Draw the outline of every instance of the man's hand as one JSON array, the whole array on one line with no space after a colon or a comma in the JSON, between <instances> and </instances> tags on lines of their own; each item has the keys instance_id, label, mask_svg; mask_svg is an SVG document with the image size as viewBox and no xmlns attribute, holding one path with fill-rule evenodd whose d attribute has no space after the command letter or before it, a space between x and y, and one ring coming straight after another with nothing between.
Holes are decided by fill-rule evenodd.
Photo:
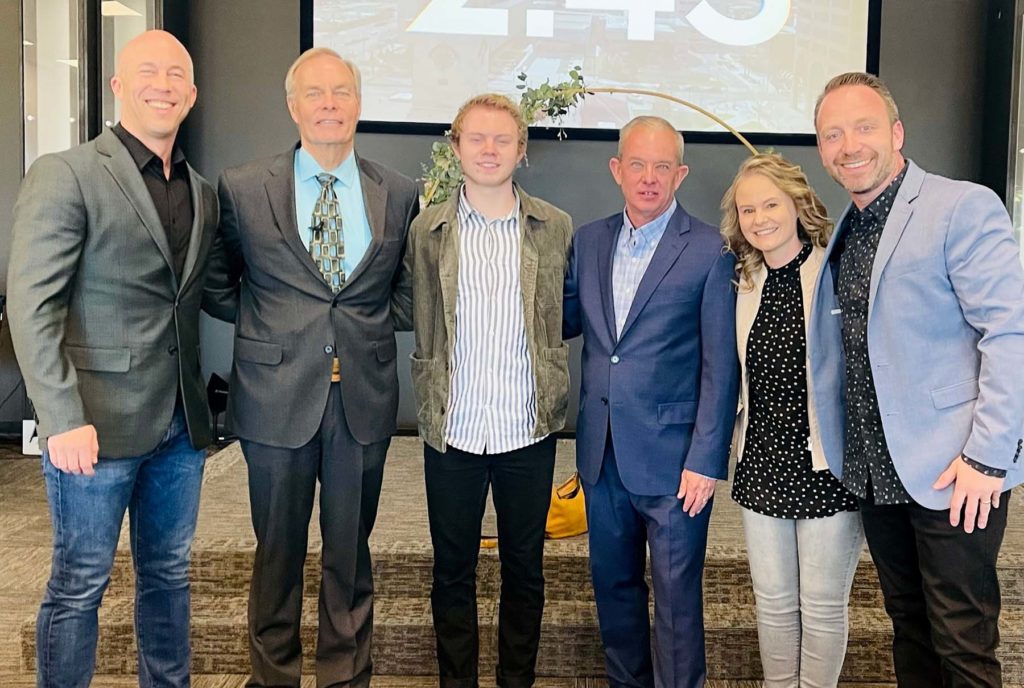
<instances>
[{"instance_id":1,"label":"man's hand","mask_svg":"<svg viewBox=\"0 0 1024 688\"><path fill-rule=\"evenodd\" d=\"M964 521L963 525L965 533L972 533L976 522L979 529L984 529L987 525L990 509L999 507L1000 496L1003 489L1004 478L986 476L963 461L961 456L957 456L933 485L933 489L940 490L954 483L954 488L950 505L950 524L954 527L959 526L961 511L963 509Z\"/></svg>"},{"instance_id":2,"label":"man's hand","mask_svg":"<svg viewBox=\"0 0 1024 688\"><path fill-rule=\"evenodd\" d=\"M714 494L716 480L685 469L681 472L681 479L677 498L683 500L682 509L692 517L700 513Z\"/></svg>"},{"instance_id":3,"label":"man's hand","mask_svg":"<svg viewBox=\"0 0 1024 688\"><path fill-rule=\"evenodd\" d=\"M75 474L94 475L94 466L98 459L98 443L97 434L94 426L90 424L51 436L47 440L47 450L50 462L62 472Z\"/></svg>"}]
</instances>

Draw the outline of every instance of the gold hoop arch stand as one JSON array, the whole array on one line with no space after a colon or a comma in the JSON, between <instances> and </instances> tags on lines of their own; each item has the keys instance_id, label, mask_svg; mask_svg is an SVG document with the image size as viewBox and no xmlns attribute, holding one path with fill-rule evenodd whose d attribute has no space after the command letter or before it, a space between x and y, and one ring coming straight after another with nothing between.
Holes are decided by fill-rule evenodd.
<instances>
[{"instance_id":1,"label":"gold hoop arch stand","mask_svg":"<svg viewBox=\"0 0 1024 688\"><path fill-rule=\"evenodd\" d=\"M656 91L641 89L610 87L585 87L578 91L588 95L600 93L643 95L662 99L682 105L703 115L714 121L733 135L749 150L752 155L758 155L759 151L737 130L713 113L689 101Z\"/></svg>"}]
</instances>

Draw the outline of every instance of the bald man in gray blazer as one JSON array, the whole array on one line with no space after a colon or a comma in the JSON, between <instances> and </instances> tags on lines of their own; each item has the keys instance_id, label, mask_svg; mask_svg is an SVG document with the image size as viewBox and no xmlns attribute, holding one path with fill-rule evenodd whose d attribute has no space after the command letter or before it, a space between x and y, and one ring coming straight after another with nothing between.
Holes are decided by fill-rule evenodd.
<instances>
[{"instance_id":1,"label":"bald man in gray blazer","mask_svg":"<svg viewBox=\"0 0 1024 688\"><path fill-rule=\"evenodd\" d=\"M192 63L184 47L168 32L148 31L126 43L110 85L121 106L121 122L84 145L38 158L27 174L16 203L8 287L11 334L28 395L35 406L44 454L42 463L53 526L54 553L51 574L37 620L37 685L41 688L86 688L94 673L97 638L97 612L109 580L125 510L130 512L141 684L182 687L189 685L189 565L210 425L199 359L198 323L207 255L216 229L218 200L212 187L189 166L175 141L178 128L196 100Z\"/></svg>"},{"instance_id":2,"label":"bald man in gray blazer","mask_svg":"<svg viewBox=\"0 0 1024 688\"><path fill-rule=\"evenodd\" d=\"M258 543L250 592L249 628L252 675L248 686L299 686L301 666L300 620L307 535L316 485L320 481L320 527L323 541L316 667L318 686L365 686L369 684L373 581L367 540L375 519L386 453L394 430L398 399L395 340L390 303L398 285L407 229L418 208L418 193L413 181L354 153L354 133L359 114L358 70L331 50L315 47L298 58L286 76L287 104L300 133L300 145L270 159L227 170L220 179L221 231L211 269L206 310L236 325L229 401L248 467L251 510Z\"/></svg>"}]
</instances>

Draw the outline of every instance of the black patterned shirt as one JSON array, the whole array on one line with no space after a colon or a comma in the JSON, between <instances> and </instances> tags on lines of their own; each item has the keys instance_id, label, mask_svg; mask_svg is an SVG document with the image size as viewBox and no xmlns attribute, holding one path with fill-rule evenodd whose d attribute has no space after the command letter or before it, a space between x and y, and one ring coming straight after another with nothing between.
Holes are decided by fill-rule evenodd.
<instances>
[{"instance_id":1,"label":"black patterned shirt","mask_svg":"<svg viewBox=\"0 0 1024 688\"><path fill-rule=\"evenodd\" d=\"M868 305L871 274L878 244L893 203L907 171L906 166L879 196L861 211L852 207L845 220L843 236L832 259L839 261L837 293L843 320L843 343L846 363L847 383L846 445L844 451L843 484L858 497L871 500L877 504L905 504L913 501L898 476L886 443L869 359L867 333ZM961 456L965 463L987 476L1004 478L1006 470L992 468L970 457Z\"/></svg>"},{"instance_id":2,"label":"black patterned shirt","mask_svg":"<svg viewBox=\"0 0 1024 688\"><path fill-rule=\"evenodd\" d=\"M875 389L868 349L868 309L871 274L878 244L893 203L906 174L906 166L881 194L862 210L852 207L844 220L843 242L838 246L839 266L837 295L842 313L842 338L845 355L847 383L846 444L844 451L842 481L846 488L862 499L871 499L877 504L904 504L913 502L897 473L887 446Z\"/></svg>"}]
</instances>

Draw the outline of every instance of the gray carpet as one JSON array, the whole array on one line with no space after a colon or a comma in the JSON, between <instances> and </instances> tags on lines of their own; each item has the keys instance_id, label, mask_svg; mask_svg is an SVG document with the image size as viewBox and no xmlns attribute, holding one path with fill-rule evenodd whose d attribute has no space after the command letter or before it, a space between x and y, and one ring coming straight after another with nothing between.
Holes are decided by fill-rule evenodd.
<instances>
[{"instance_id":1,"label":"gray carpet","mask_svg":"<svg viewBox=\"0 0 1024 688\"><path fill-rule=\"evenodd\" d=\"M435 684L427 674L434 672L427 597L429 588L430 546L424 506L421 445L416 438L396 438L390 450L378 521L372 538L378 594L375 660L380 675L374 686L415 688ZM254 540L249 522L244 460L235 444L209 459L194 552L193 581L196 688L242 686L245 669L244 600ZM0 631L0 686L31 686L33 653L32 620L49 569L49 523L37 459L0 461ZM738 510L728 497L728 484L720 486L709 537L706 583L709 671L717 688L755 686L758 666L752 601ZM585 536L546 543L547 606L539 671L550 675L538 686L602 686L600 646L596 634L592 596L587 579L586 540ZM882 612L872 565L863 555L851 605L851 643L844 678L851 681L891 682L888 621ZM131 571L125 541L102 612L99 686L135 686L133 641L130 620ZM1015 493L1001 563L1005 610L1001 624L1006 685L1024 684L1024 520L1016 517L1022 498ZM498 569L495 550L484 550L479 568L482 648L481 675L490 675L493 670ZM315 597L320 542L314 515L310 531L311 555L307 561L307 598ZM556 480L561 480L572 471L572 442L560 442ZM307 613L303 633L311 650L315 619ZM493 512L489 506L483 532L494 533Z\"/></svg>"}]
</instances>

